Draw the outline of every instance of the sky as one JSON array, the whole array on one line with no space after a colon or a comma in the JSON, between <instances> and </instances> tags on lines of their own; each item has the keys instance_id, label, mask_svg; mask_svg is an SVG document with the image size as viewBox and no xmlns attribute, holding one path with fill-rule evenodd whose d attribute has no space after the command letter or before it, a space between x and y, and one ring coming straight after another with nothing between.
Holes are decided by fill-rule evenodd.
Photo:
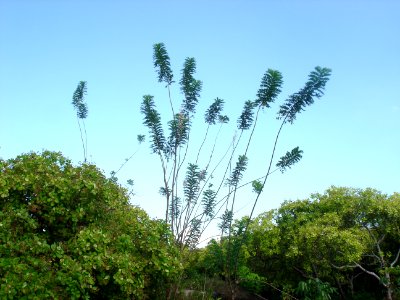
<instances>
[{"instance_id":1,"label":"sky","mask_svg":"<svg viewBox=\"0 0 400 300\"><path fill-rule=\"evenodd\" d=\"M159 83L153 66L152 45L163 41L169 54L176 83L171 87L174 106L178 108L182 99L178 84L185 57L195 57L197 65L196 78L204 82L188 150L187 162L193 162L205 132L203 113L217 96L225 101L225 114L230 117L230 123L222 127L212 162L216 164L226 150L235 134L236 121L246 100L254 100L262 77L268 68L279 70L283 76L282 92L273 105L261 113L248 155L249 163L243 182L265 175L279 123L275 117L280 104L303 86L315 66L332 68L332 74L324 95L298 117L295 123L284 127L276 152L277 158L298 145L304 152L303 159L284 175L276 172L271 175L256 208L256 214L278 207L285 200L305 199L313 193L322 193L332 185L359 188L371 187L389 194L400 191L400 1L256 1L223 0L215 1L100 1L0 0L0 158L8 159L27 152L45 150L60 151L78 165L83 159L82 147L75 113L71 103L73 93L79 81L87 81L88 89L86 100L90 111L86 120L89 161L95 164L108 175L119 168L126 158L136 153L117 175L122 185L129 178L135 181L132 203L144 208L152 218L164 218L165 202L157 192L162 184L160 160L151 151L148 141L139 146L135 136L148 133L139 110L143 95L153 95L165 125L171 116L167 89ZM249 186L240 190L235 207L236 216L249 214L255 196ZM216 125L211 131L200 157L201 165L207 161L218 129ZM216 182L227 163L218 167L215 176Z\"/></svg>"}]
</instances>

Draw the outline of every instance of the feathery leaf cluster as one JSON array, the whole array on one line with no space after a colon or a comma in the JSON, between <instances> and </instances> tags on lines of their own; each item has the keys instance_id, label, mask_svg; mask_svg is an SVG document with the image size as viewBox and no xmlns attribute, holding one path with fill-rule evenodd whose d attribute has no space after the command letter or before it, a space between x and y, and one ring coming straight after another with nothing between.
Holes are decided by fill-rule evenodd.
<instances>
[{"instance_id":1,"label":"feathery leaf cluster","mask_svg":"<svg viewBox=\"0 0 400 300\"><path fill-rule=\"evenodd\" d=\"M162 127L160 114L156 111L153 96L149 95L143 96L143 101L141 107L141 111L144 115L144 119L143 123L149 128L152 141L151 147L154 153L160 153L165 152L165 139Z\"/></svg>"},{"instance_id":2,"label":"feathery leaf cluster","mask_svg":"<svg viewBox=\"0 0 400 300\"><path fill-rule=\"evenodd\" d=\"M137 140L139 143L140 144L144 142L145 140L145 135L139 134L137 136Z\"/></svg>"},{"instance_id":3,"label":"feathery leaf cluster","mask_svg":"<svg viewBox=\"0 0 400 300\"><path fill-rule=\"evenodd\" d=\"M201 235L201 228L202 222L200 219L196 218L195 218L191 220L190 225L190 229L187 235L186 239L185 244L191 248L195 248L198 243L199 239Z\"/></svg>"},{"instance_id":4,"label":"feathery leaf cluster","mask_svg":"<svg viewBox=\"0 0 400 300\"><path fill-rule=\"evenodd\" d=\"M176 219L179 217L181 210L181 206L182 202L180 198L175 196L172 200L171 198L170 209L170 215L171 219Z\"/></svg>"},{"instance_id":5,"label":"feathery leaf cluster","mask_svg":"<svg viewBox=\"0 0 400 300\"><path fill-rule=\"evenodd\" d=\"M187 114L195 112L195 108L198 102L198 97L200 96L200 92L202 87L202 83L200 80L196 80L193 76L196 70L196 63L194 58L186 58L184 64L182 72L182 77L180 81L181 89L185 97L183 104L182 110Z\"/></svg>"},{"instance_id":6,"label":"feathery leaf cluster","mask_svg":"<svg viewBox=\"0 0 400 300\"><path fill-rule=\"evenodd\" d=\"M262 192L263 188L263 183L258 180L254 180L252 183L253 190L256 194L260 194Z\"/></svg>"},{"instance_id":7,"label":"feathery leaf cluster","mask_svg":"<svg viewBox=\"0 0 400 300\"><path fill-rule=\"evenodd\" d=\"M305 107L310 105L314 103L314 98L320 98L324 93L325 86L332 71L328 68L322 68L318 66L310 73L309 78L305 85L300 91L290 96L280 108L278 114L277 119L283 119L287 122L293 124L297 114L305 110Z\"/></svg>"},{"instance_id":8,"label":"feathery leaf cluster","mask_svg":"<svg viewBox=\"0 0 400 300\"><path fill-rule=\"evenodd\" d=\"M178 147L182 146L183 145L187 142L189 133L190 121L187 115L183 113L179 113L174 116L173 120L169 121L170 136L169 137L169 154L173 155Z\"/></svg>"},{"instance_id":9,"label":"feathery leaf cluster","mask_svg":"<svg viewBox=\"0 0 400 300\"><path fill-rule=\"evenodd\" d=\"M221 220L221 221L218 226L220 230L224 233L227 233L229 229L231 222L232 224L233 216L233 212L230 210L225 210L225 211L220 218Z\"/></svg>"},{"instance_id":10,"label":"feathery leaf cluster","mask_svg":"<svg viewBox=\"0 0 400 300\"><path fill-rule=\"evenodd\" d=\"M214 215L215 200L217 195L216 192L209 187L208 189L203 192L203 197L202 202L204 210L204 215L210 218L212 218Z\"/></svg>"},{"instance_id":11,"label":"feathery leaf cluster","mask_svg":"<svg viewBox=\"0 0 400 300\"><path fill-rule=\"evenodd\" d=\"M173 81L173 74L170 65L169 57L165 47L164 43L158 43L153 45L153 56L154 66L156 69L158 74L158 78L159 82L164 82L168 85L171 85Z\"/></svg>"},{"instance_id":12,"label":"feathery leaf cluster","mask_svg":"<svg viewBox=\"0 0 400 300\"><path fill-rule=\"evenodd\" d=\"M224 100L221 99L217 97L207 110L206 109L205 116L205 122L210 125L215 125L218 120L222 117L220 114L223 109L224 104Z\"/></svg>"},{"instance_id":13,"label":"feathery leaf cluster","mask_svg":"<svg viewBox=\"0 0 400 300\"><path fill-rule=\"evenodd\" d=\"M239 157L234 170L233 171L230 178L227 179L227 183L228 185L236 187L237 185L240 181L243 175L243 173L246 169L248 158L244 155L239 155Z\"/></svg>"},{"instance_id":14,"label":"feathery leaf cluster","mask_svg":"<svg viewBox=\"0 0 400 300\"><path fill-rule=\"evenodd\" d=\"M237 122L238 126L238 129L242 130L246 130L250 128L254 119L254 112L255 104L253 101L249 100L245 102L243 110Z\"/></svg>"},{"instance_id":15,"label":"feathery leaf cluster","mask_svg":"<svg viewBox=\"0 0 400 300\"><path fill-rule=\"evenodd\" d=\"M73 95L73 98L72 103L77 112L77 117L80 119L84 119L87 117L88 113L88 109L87 105L84 101L84 96L86 95L87 91L87 82L85 81L80 81Z\"/></svg>"},{"instance_id":16,"label":"feathery leaf cluster","mask_svg":"<svg viewBox=\"0 0 400 300\"><path fill-rule=\"evenodd\" d=\"M166 187L160 187L159 189L159 193L161 196L165 196L170 195L172 191L169 189L164 188Z\"/></svg>"},{"instance_id":17,"label":"feathery leaf cluster","mask_svg":"<svg viewBox=\"0 0 400 300\"><path fill-rule=\"evenodd\" d=\"M276 70L268 69L264 75L261 82L260 87L257 93L257 99L255 102L258 106L270 108L270 103L273 103L281 91L281 86L283 82L282 78L282 74Z\"/></svg>"},{"instance_id":18,"label":"feathery leaf cluster","mask_svg":"<svg viewBox=\"0 0 400 300\"><path fill-rule=\"evenodd\" d=\"M198 166L195 164L191 164L191 162L188 166L186 176L184 183L184 192L186 199L186 201L190 203L191 202L195 200L198 194L200 187L200 181L201 173Z\"/></svg>"},{"instance_id":19,"label":"feathery leaf cluster","mask_svg":"<svg viewBox=\"0 0 400 300\"><path fill-rule=\"evenodd\" d=\"M280 170L283 174L285 172L287 168L291 168L291 166L298 162L299 162L302 157L303 150L299 150L299 147L297 147L289 151L283 156L280 159L276 165Z\"/></svg>"},{"instance_id":20,"label":"feathery leaf cluster","mask_svg":"<svg viewBox=\"0 0 400 300\"><path fill-rule=\"evenodd\" d=\"M229 121L229 117L226 115L219 115L218 118L218 122L221 123L228 123Z\"/></svg>"}]
</instances>

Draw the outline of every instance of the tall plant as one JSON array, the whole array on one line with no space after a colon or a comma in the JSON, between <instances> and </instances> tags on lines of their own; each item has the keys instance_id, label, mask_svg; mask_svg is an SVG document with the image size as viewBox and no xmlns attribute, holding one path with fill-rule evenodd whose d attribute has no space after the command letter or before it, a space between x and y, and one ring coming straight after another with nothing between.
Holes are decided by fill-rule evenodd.
<instances>
[{"instance_id":1,"label":"tall plant","mask_svg":"<svg viewBox=\"0 0 400 300\"><path fill-rule=\"evenodd\" d=\"M87 104L84 99L87 92L87 81L80 81L73 95L72 100L72 104L76 112L77 120L79 128L82 145L83 151L84 162L88 161L87 160L87 135L85 123L85 119L87 118L88 112L88 108Z\"/></svg>"},{"instance_id":2,"label":"tall plant","mask_svg":"<svg viewBox=\"0 0 400 300\"><path fill-rule=\"evenodd\" d=\"M196 62L194 58L185 58L179 83L183 97L179 110L175 106L171 94L171 86L174 82L169 55L163 42L153 45L153 53L154 66L158 75L158 81L166 85L171 112L171 119L168 123L168 134L164 133L164 127L153 96L149 95L143 96L141 107L144 125L149 129L151 151L159 157L163 176L163 184L159 191L166 199L165 221L170 225L176 241L182 248L196 246L202 234L212 220L219 216L221 217L220 230L230 239L233 215L238 189L251 183L256 194L250 215L241 232L245 233L268 176L277 170L284 172L300 160L303 152L297 147L289 151L278 160L274 160L276 148L283 126L294 122L298 114L322 95L330 74L330 69L317 67L311 73L305 87L288 98L280 107L277 117L282 123L276 135L274 146L266 167L266 175L243 185L242 180L249 161L248 154L261 110L269 108L279 95L283 82L282 75L279 71L268 69L262 78L260 86L255 99L246 101L237 122L237 130L221 158L214 163L214 153L222 125L228 122L229 118L223 114L224 99L216 98L206 111L204 118L206 125L205 134L194 160L189 161L188 148L191 135L191 129L202 87L202 82L194 77L196 69ZM220 126L207 159L203 163L201 157L209 132L209 128L219 122ZM249 131L247 141L240 147L242 137L245 131ZM241 147L245 150L238 155L237 163L234 163L234 158ZM216 180L215 175L217 168L223 172ZM186 166L186 175L181 175L183 166ZM225 167L221 168L221 163L226 163ZM272 169L273 163L277 167ZM178 188L182 184L183 188Z\"/></svg>"}]
</instances>

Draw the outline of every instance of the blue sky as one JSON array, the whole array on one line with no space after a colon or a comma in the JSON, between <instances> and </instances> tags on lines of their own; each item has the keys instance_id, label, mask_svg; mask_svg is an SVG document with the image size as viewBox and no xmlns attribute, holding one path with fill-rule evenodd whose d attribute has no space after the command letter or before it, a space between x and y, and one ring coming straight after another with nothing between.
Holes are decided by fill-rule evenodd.
<instances>
[{"instance_id":1,"label":"blue sky","mask_svg":"<svg viewBox=\"0 0 400 300\"><path fill-rule=\"evenodd\" d=\"M60 151L78 164L83 159L78 127L71 103L72 94L80 80L88 81L87 101L89 109L87 125L89 159L106 173L116 169L137 149L136 134L147 134L140 112L142 95L153 94L165 123L170 117L167 91L157 80L152 61L152 44L165 42L177 82L185 57L195 57L197 64L197 78L204 82L189 151L196 154L205 130L202 121L205 110L216 96L225 100L225 112L231 119L230 125L225 126L218 141L217 154L224 152L234 133L236 121L245 100L254 99L262 76L269 67L282 72L284 81L283 90L276 104L262 114L249 154L249 166L245 181L264 174L278 124L274 117L280 103L303 86L310 71L317 65L333 69L324 96L300 115L294 125L285 127L277 151L278 157L298 145L305 152L302 161L285 174L273 173L257 206L257 213L278 207L282 201L308 197L311 193L322 192L332 185L362 188L372 187L387 193L399 192L400 171L400 1L117 1L92 1L0 0L0 157L7 159L22 153L46 149ZM150 154L149 144L143 144L135 156L118 175L122 183L128 178L134 179L136 196L131 201L143 207L153 217L163 217L165 206L157 191L161 183L161 169L157 157ZM238 214L249 213L254 196L249 189L241 193L237 205ZM178 86L174 85L172 93L176 108L182 98ZM216 128L209 135L215 136Z\"/></svg>"}]
</instances>

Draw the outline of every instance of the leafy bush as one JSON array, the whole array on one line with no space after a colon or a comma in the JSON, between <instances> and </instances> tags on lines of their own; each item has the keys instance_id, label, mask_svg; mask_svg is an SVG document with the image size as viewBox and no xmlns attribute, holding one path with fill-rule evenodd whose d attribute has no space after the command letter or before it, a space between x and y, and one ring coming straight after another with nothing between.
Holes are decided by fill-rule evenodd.
<instances>
[{"instance_id":1,"label":"leafy bush","mask_svg":"<svg viewBox=\"0 0 400 300\"><path fill-rule=\"evenodd\" d=\"M92 298L101 299L154 298L165 294L166 287L180 271L177 252L172 242L168 228L164 222L151 220L144 211L129 204L125 190L106 177L93 165L86 164L76 167L59 153L45 151L41 154L32 153L21 155L14 159L0 161L0 299L88 299Z\"/></svg>"},{"instance_id":2,"label":"leafy bush","mask_svg":"<svg viewBox=\"0 0 400 300\"><path fill-rule=\"evenodd\" d=\"M304 297L305 300L330 300L332 294L336 294L337 293L337 289L333 287L331 287L329 283L323 282L317 278L315 279L310 279L306 281L302 281L298 283L297 291L299 295Z\"/></svg>"}]
</instances>

